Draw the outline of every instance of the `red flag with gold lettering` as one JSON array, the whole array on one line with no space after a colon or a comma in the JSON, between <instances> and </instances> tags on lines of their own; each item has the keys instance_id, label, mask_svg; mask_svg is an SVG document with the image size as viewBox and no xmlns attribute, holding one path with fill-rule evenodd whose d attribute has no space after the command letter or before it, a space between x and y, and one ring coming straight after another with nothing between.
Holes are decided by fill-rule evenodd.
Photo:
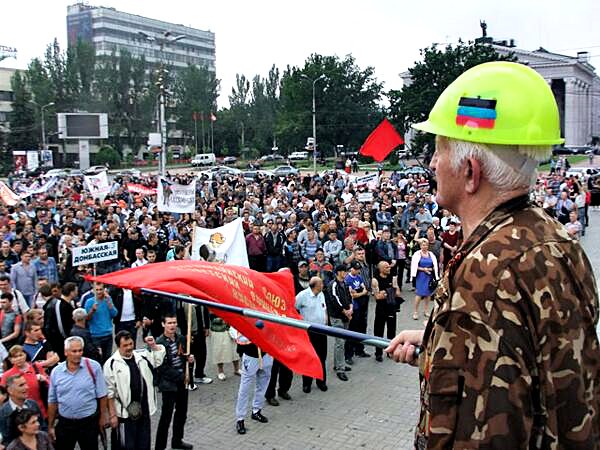
<instances>
[{"instance_id":1,"label":"red flag with gold lettering","mask_svg":"<svg viewBox=\"0 0 600 450\"><path fill-rule=\"evenodd\" d=\"M158 290L175 294L189 295L196 298L239 307L252 309L289 318L302 319L295 307L293 276L289 270L273 273L260 273L244 267L201 261L179 260L160 263L148 264L140 267L127 269L91 278L97 281L139 292L143 288ZM297 373L319 379L323 378L321 363L311 343L305 330L265 321L262 329L255 327L256 319L224 311L211 309L211 312L219 316L267 353Z\"/></svg>"}]
</instances>

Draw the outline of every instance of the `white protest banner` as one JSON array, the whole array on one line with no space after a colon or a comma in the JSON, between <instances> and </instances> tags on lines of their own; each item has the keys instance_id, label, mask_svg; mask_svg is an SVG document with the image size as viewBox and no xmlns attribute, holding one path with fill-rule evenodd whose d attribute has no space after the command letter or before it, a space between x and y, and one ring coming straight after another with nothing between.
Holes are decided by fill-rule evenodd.
<instances>
[{"instance_id":1,"label":"white protest banner","mask_svg":"<svg viewBox=\"0 0 600 450\"><path fill-rule=\"evenodd\" d=\"M73 266L77 266L85 264L92 264L104 261L106 261L118 258L118 241L111 241L103 243L77 247L74 247L72 251Z\"/></svg>"},{"instance_id":2,"label":"white protest banner","mask_svg":"<svg viewBox=\"0 0 600 450\"><path fill-rule=\"evenodd\" d=\"M5 204L9 206L13 206L17 204L21 201L21 197L15 193L9 188L7 184L0 180L0 198Z\"/></svg>"},{"instance_id":3,"label":"white protest banner","mask_svg":"<svg viewBox=\"0 0 600 450\"><path fill-rule=\"evenodd\" d=\"M365 192L361 193L358 193L357 198L358 202L369 202L373 201L373 193L371 192Z\"/></svg>"},{"instance_id":4,"label":"white protest banner","mask_svg":"<svg viewBox=\"0 0 600 450\"><path fill-rule=\"evenodd\" d=\"M31 186L20 186L19 190L21 198L25 198L34 195L44 193L48 191L54 187L58 181L58 177L52 177L43 184L41 185L35 181Z\"/></svg>"},{"instance_id":5,"label":"white protest banner","mask_svg":"<svg viewBox=\"0 0 600 450\"><path fill-rule=\"evenodd\" d=\"M361 176L356 178L354 183L356 186L360 186L368 184L371 182L375 182L376 183L378 179L378 177L377 173L373 173L373 174Z\"/></svg>"},{"instance_id":6,"label":"white protest banner","mask_svg":"<svg viewBox=\"0 0 600 450\"><path fill-rule=\"evenodd\" d=\"M246 245L246 241L243 232L242 219L239 218L219 228L209 229L199 227L195 227L191 258L193 260L200 260L202 255L204 259L224 262L227 264L237 265L245 267L249 267Z\"/></svg>"},{"instance_id":7,"label":"white protest banner","mask_svg":"<svg viewBox=\"0 0 600 450\"><path fill-rule=\"evenodd\" d=\"M110 191L110 187L106 170L94 175L88 175L84 176L84 181L90 193L94 199L99 198L101 202L108 195Z\"/></svg>"},{"instance_id":8,"label":"white protest banner","mask_svg":"<svg viewBox=\"0 0 600 450\"><path fill-rule=\"evenodd\" d=\"M158 210L162 212L189 213L193 213L195 209L196 179L188 185L182 185L159 176L159 182L157 188L157 202Z\"/></svg>"}]
</instances>

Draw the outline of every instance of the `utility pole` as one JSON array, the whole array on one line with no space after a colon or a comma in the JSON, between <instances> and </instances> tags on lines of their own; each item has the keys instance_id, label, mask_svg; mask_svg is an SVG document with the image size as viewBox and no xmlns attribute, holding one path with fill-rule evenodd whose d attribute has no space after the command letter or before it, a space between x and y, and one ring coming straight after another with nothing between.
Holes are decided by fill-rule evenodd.
<instances>
[{"instance_id":1,"label":"utility pole","mask_svg":"<svg viewBox=\"0 0 600 450\"><path fill-rule=\"evenodd\" d=\"M320 76L313 80L311 80L307 75L303 74L301 76L306 79L312 82L312 117L313 139L313 166L314 174L317 174L317 149L316 126L316 113L315 90L315 86L317 82L321 80L326 78L325 74L320 75Z\"/></svg>"},{"instance_id":2,"label":"utility pole","mask_svg":"<svg viewBox=\"0 0 600 450\"><path fill-rule=\"evenodd\" d=\"M165 81L166 70L162 66L159 73L158 83L157 81L160 92L159 102L160 104L160 118L161 148L159 163L159 174L164 177L166 175L167 155L167 127L165 115L166 87L166 79Z\"/></svg>"}]
</instances>

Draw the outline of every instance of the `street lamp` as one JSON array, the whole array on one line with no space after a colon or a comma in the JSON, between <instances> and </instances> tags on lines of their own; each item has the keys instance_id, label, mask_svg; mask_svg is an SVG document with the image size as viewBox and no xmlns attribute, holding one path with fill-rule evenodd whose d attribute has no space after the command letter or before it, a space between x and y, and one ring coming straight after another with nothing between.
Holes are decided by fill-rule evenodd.
<instances>
[{"instance_id":1,"label":"street lamp","mask_svg":"<svg viewBox=\"0 0 600 450\"><path fill-rule=\"evenodd\" d=\"M43 150L47 149L46 141L45 126L45 122L44 109L55 105L55 103L51 102L42 106L41 106L36 102L32 100L29 101L39 107L40 107L41 113L41 122L42 128L41 126L42 136L42 144Z\"/></svg>"},{"instance_id":2,"label":"street lamp","mask_svg":"<svg viewBox=\"0 0 600 450\"><path fill-rule=\"evenodd\" d=\"M317 150L316 127L316 114L315 91L315 86L317 82L321 80L326 78L325 74L320 75L320 76L313 80L311 80L307 75L303 74L300 76L312 82L312 115L313 137L313 165L314 173L317 174Z\"/></svg>"},{"instance_id":3,"label":"street lamp","mask_svg":"<svg viewBox=\"0 0 600 450\"><path fill-rule=\"evenodd\" d=\"M158 83L156 83L160 89L160 105L159 109L161 140L161 151L159 169L160 176L166 176L167 154L166 142L167 140L167 125L165 117L165 99L166 83L165 76L167 72L164 68L162 60ZM176 42L186 37L185 35L174 35L169 30L162 32L162 36L154 37L142 31L138 31L138 35L139 35L152 43L158 42L160 49L160 53L159 58L162 58L165 44Z\"/></svg>"}]
</instances>

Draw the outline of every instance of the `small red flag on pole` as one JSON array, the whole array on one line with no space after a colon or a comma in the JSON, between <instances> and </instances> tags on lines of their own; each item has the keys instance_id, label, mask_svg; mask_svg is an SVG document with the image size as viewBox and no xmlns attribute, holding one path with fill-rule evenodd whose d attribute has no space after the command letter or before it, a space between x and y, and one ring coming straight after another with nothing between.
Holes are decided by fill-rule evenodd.
<instances>
[{"instance_id":1,"label":"small red flag on pole","mask_svg":"<svg viewBox=\"0 0 600 450\"><path fill-rule=\"evenodd\" d=\"M394 148L404 143L403 139L390 122L385 118L367 138L359 150L360 154L373 157L374 160L378 162L382 162Z\"/></svg>"},{"instance_id":2,"label":"small red flag on pole","mask_svg":"<svg viewBox=\"0 0 600 450\"><path fill-rule=\"evenodd\" d=\"M211 116L210 117L213 122L217 120L216 116L211 112Z\"/></svg>"}]
</instances>

